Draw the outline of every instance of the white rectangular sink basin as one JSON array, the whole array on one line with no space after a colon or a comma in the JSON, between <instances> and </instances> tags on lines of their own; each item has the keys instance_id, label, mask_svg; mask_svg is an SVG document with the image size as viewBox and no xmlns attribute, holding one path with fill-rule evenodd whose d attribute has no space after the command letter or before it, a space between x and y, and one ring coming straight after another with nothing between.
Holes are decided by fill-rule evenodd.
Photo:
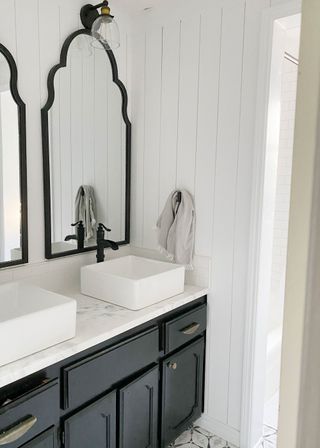
<instances>
[{"instance_id":1,"label":"white rectangular sink basin","mask_svg":"<svg viewBox=\"0 0 320 448\"><path fill-rule=\"evenodd\" d=\"M72 338L75 336L76 324L76 301L58 294L27 284L19 282L5 284L0 286L0 366L7 364Z\"/></svg>"},{"instance_id":2,"label":"white rectangular sink basin","mask_svg":"<svg viewBox=\"0 0 320 448\"><path fill-rule=\"evenodd\" d=\"M133 256L128 256L92 265L86 266L81 269L81 290L83 294L127 308L131 310L138 310L184 292L184 284L185 270L184 266Z\"/></svg>"}]
</instances>

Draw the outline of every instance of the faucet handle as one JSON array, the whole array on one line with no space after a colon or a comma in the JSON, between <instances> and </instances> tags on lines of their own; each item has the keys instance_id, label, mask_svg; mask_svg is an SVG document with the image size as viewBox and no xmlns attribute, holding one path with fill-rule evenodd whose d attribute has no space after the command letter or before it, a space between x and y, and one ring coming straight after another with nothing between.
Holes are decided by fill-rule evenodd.
<instances>
[{"instance_id":1,"label":"faucet handle","mask_svg":"<svg viewBox=\"0 0 320 448\"><path fill-rule=\"evenodd\" d=\"M111 229L107 228L103 223L99 223L99 228L100 230L103 229L107 231L107 232L111 232Z\"/></svg>"},{"instance_id":2,"label":"faucet handle","mask_svg":"<svg viewBox=\"0 0 320 448\"><path fill-rule=\"evenodd\" d=\"M78 226L76 225L83 226L83 221L81 220L77 222L70 225L73 227Z\"/></svg>"}]
</instances>

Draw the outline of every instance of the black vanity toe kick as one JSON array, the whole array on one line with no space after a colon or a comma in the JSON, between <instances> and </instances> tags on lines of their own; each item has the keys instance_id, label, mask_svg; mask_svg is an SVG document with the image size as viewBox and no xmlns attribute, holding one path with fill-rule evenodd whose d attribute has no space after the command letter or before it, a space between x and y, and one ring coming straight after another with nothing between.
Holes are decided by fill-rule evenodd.
<instances>
[{"instance_id":1,"label":"black vanity toe kick","mask_svg":"<svg viewBox=\"0 0 320 448\"><path fill-rule=\"evenodd\" d=\"M111 389L116 383L155 362L159 357L159 331L157 326L152 328L110 348L99 352L93 355L71 365L63 369L64 403L64 409L73 409L82 404Z\"/></svg>"}]
</instances>

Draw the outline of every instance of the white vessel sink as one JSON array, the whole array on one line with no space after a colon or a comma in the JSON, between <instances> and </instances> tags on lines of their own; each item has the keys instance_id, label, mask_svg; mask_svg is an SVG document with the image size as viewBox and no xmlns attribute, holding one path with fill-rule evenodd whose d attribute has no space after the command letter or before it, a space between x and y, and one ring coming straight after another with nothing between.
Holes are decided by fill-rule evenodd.
<instances>
[{"instance_id":1,"label":"white vessel sink","mask_svg":"<svg viewBox=\"0 0 320 448\"><path fill-rule=\"evenodd\" d=\"M27 284L17 282L5 284L0 286L0 366L4 365L44 349L62 342L75 336L76 320L76 301L58 294Z\"/></svg>"},{"instance_id":2,"label":"white vessel sink","mask_svg":"<svg viewBox=\"0 0 320 448\"><path fill-rule=\"evenodd\" d=\"M184 292L184 284L185 268L179 265L133 256L127 256L102 263L86 266L81 269L81 290L83 294L133 310L138 310Z\"/></svg>"}]
</instances>

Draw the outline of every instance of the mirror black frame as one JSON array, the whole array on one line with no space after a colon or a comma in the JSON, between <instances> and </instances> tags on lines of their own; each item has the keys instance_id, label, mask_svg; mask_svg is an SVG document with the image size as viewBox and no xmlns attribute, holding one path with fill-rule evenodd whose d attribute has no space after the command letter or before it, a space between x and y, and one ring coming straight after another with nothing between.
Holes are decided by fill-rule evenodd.
<instances>
[{"instance_id":1,"label":"mirror black frame","mask_svg":"<svg viewBox=\"0 0 320 448\"><path fill-rule=\"evenodd\" d=\"M55 95L54 82L55 76L59 69L66 67L69 47L74 39L80 35L86 35L91 36L91 31L87 29L81 29L72 33L64 42L61 51L59 64L52 67L49 73L47 82L48 94L47 102L41 110L42 136L43 157L44 197L45 227L45 255L46 259L57 258L97 250L97 245L68 251L56 253L52 253L52 236L51 213L51 191L50 168L49 120L49 112L54 103ZM131 184L131 123L128 116L128 94L125 86L119 78L118 68L115 56L111 50L103 48L108 56L111 66L113 82L117 85L120 91L122 99L122 115L126 128L126 181L125 204L125 240L116 243L119 245L125 245L130 243L130 206Z\"/></svg>"},{"instance_id":2,"label":"mirror black frame","mask_svg":"<svg viewBox=\"0 0 320 448\"><path fill-rule=\"evenodd\" d=\"M18 89L18 72L16 63L14 57L4 45L0 44L0 52L5 58L9 66L10 72L10 90L13 98L17 106L18 112L19 142L19 172L20 190L21 212L21 245L20 247L22 255L20 259L16 260L0 262L0 268L14 266L28 263L28 206L27 183L27 169L26 146L26 106L20 96Z\"/></svg>"}]
</instances>

